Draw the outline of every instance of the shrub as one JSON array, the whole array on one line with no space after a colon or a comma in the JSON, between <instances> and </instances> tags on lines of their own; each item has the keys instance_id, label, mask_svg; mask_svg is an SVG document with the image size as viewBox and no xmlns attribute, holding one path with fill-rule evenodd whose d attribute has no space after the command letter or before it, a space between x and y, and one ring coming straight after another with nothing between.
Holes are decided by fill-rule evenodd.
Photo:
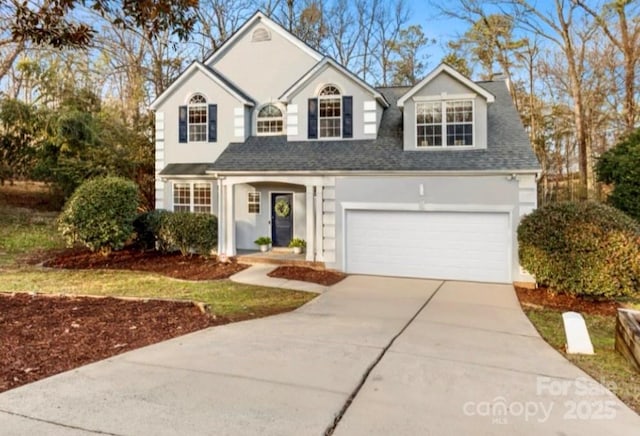
<instances>
[{"instance_id":1,"label":"shrub","mask_svg":"<svg viewBox=\"0 0 640 436\"><path fill-rule=\"evenodd\" d=\"M272 243L272 239L270 237L266 236L261 236L254 241L255 244L260 246L263 245L268 245Z\"/></svg>"},{"instance_id":2,"label":"shrub","mask_svg":"<svg viewBox=\"0 0 640 436\"><path fill-rule=\"evenodd\" d=\"M78 187L66 204L58 220L58 227L62 234L69 244L80 242L94 252L99 250L106 255L113 250L121 249L132 235L133 231L133 223L138 205L139 192L136 184L126 179L115 177L102 177L87 181Z\"/></svg>"},{"instance_id":3,"label":"shrub","mask_svg":"<svg viewBox=\"0 0 640 436\"><path fill-rule=\"evenodd\" d=\"M295 247L305 248L306 246L306 242L304 239L298 238L293 238L289 243L289 245L288 246L292 248Z\"/></svg>"},{"instance_id":4,"label":"shrub","mask_svg":"<svg viewBox=\"0 0 640 436\"><path fill-rule=\"evenodd\" d=\"M160 251L168 251L168 247L164 244L160 236L161 229L164 221L170 212L163 210L154 210L145 212L137 216L133 223L135 234L136 232L136 244L143 249L157 249Z\"/></svg>"},{"instance_id":5,"label":"shrub","mask_svg":"<svg viewBox=\"0 0 640 436\"><path fill-rule=\"evenodd\" d=\"M217 217L207 214L198 214L187 212L166 213L162 221L158 235L161 242L166 247L177 247L184 257L194 252L205 255L207 255L217 246Z\"/></svg>"},{"instance_id":6,"label":"shrub","mask_svg":"<svg viewBox=\"0 0 640 436\"><path fill-rule=\"evenodd\" d=\"M613 189L608 199L611 204L640 222L640 129L637 129L626 137L617 145L603 154L597 162L596 169L599 180L609 184L613 184Z\"/></svg>"},{"instance_id":7,"label":"shrub","mask_svg":"<svg viewBox=\"0 0 640 436\"><path fill-rule=\"evenodd\" d=\"M619 210L606 205L593 202L574 203L566 202L543 207L523 218L518 229L519 253L521 264L536 277L537 282L560 292L585 296L602 297L614 297L634 294L640 290L640 226L632 219Z\"/></svg>"}]
</instances>

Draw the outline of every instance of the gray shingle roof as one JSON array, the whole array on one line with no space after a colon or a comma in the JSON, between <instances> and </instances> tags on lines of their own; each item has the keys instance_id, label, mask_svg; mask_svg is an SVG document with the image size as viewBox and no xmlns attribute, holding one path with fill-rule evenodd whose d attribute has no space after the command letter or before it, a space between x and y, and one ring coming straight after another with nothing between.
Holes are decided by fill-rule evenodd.
<instances>
[{"instance_id":1,"label":"gray shingle roof","mask_svg":"<svg viewBox=\"0 0 640 436\"><path fill-rule=\"evenodd\" d=\"M256 104L255 100L234 84L228 79L216 70L208 66L203 64L204 67L220 80L227 86L243 98L248 101Z\"/></svg>"},{"instance_id":2,"label":"gray shingle roof","mask_svg":"<svg viewBox=\"0 0 640 436\"><path fill-rule=\"evenodd\" d=\"M539 170L539 165L504 82L479 82L480 85L496 96L496 101L488 106L488 149L404 151L402 143L402 113L396 104L398 97L405 93L409 88L381 88L380 90L391 105L383 114L378 138L373 140L311 141L288 142L285 136L250 137L243 143L231 143L217 160L209 167L210 171L412 171L480 171L503 170Z\"/></svg>"},{"instance_id":3,"label":"gray shingle roof","mask_svg":"<svg viewBox=\"0 0 640 436\"><path fill-rule=\"evenodd\" d=\"M206 175L206 171L208 170L212 163L175 163L173 164L169 164L158 174L166 176L181 176L202 175Z\"/></svg>"}]
</instances>

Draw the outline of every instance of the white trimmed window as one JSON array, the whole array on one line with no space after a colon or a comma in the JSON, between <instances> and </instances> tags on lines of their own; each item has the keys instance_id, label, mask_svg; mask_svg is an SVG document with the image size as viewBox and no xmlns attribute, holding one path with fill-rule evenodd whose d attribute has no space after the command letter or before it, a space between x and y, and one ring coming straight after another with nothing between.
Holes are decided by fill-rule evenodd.
<instances>
[{"instance_id":1,"label":"white trimmed window","mask_svg":"<svg viewBox=\"0 0 640 436\"><path fill-rule=\"evenodd\" d=\"M205 182L175 182L173 185L173 211L178 212L212 213L212 190L211 183Z\"/></svg>"},{"instance_id":2,"label":"white trimmed window","mask_svg":"<svg viewBox=\"0 0 640 436\"><path fill-rule=\"evenodd\" d=\"M257 131L258 135L271 135L282 134L284 122L283 113L277 106L270 104L259 110L257 117Z\"/></svg>"},{"instance_id":3,"label":"white trimmed window","mask_svg":"<svg viewBox=\"0 0 640 436\"><path fill-rule=\"evenodd\" d=\"M176 212L190 211L191 201L191 187L189 183L173 183L173 210Z\"/></svg>"},{"instance_id":4,"label":"white trimmed window","mask_svg":"<svg viewBox=\"0 0 640 436\"><path fill-rule=\"evenodd\" d=\"M200 93L192 96L188 105L188 142L203 142L207 141L207 130L208 126L207 119L207 101Z\"/></svg>"},{"instance_id":5,"label":"white trimmed window","mask_svg":"<svg viewBox=\"0 0 640 436\"><path fill-rule=\"evenodd\" d=\"M473 146L473 129L474 109L473 100L448 100L450 101L416 102L416 131L417 147L440 147Z\"/></svg>"},{"instance_id":6,"label":"white trimmed window","mask_svg":"<svg viewBox=\"0 0 640 436\"><path fill-rule=\"evenodd\" d=\"M248 213L253 214L258 214L260 213L261 201L261 197L260 192L249 192L248 195Z\"/></svg>"},{"instance_id":7,"label":"white trimmed window","mask_svg":"<svg viewBox=\"0 0 640 436\"><path fill-rule=\"evenodd\" d=\"M320 92L318 97L319 115L318 113L319 127L319 138L337 138L341 137L342 115L342 100L339 89L332 85L326 85Z\"/></svg>"}]
</instances>

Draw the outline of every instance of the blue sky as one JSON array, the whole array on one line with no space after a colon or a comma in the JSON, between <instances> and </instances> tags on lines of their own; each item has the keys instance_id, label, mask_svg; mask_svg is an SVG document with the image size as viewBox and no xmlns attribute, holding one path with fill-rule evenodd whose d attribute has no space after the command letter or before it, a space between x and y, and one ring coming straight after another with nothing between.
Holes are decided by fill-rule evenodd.
<instances>
[{"instance_id":1,"label":"blue sky","mask_svg":"<svg viewBox=\"0 0 640 436\"><path fill-rule=\"evenodd\" d=\"M446 42L453 39L456 39L458 35L464 33L468 25L462 21L442 16L427 0L407 0L407 4L411 10L410 24L416 24L421 26L427 38L436 40L436 45L429 48L428 70L434 67L440 62L446 51Z\"/></svg>"}]
</instances>

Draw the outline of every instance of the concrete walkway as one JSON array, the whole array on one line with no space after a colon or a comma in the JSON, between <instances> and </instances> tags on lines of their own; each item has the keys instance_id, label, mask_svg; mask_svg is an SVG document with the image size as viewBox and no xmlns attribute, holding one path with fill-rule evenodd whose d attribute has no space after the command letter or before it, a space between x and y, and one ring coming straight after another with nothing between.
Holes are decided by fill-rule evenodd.
<instances>
[{"instance_id":1,"label":"concrete walkway","mask_svg":"<svg viewBox=\"0 0 640 436\"><path fill-rule=\"evenodd\" d=\"M432 435L479 434L530 435L547 434L570 435L636 435L640 418L607 392L598 391L583 374L542 341L519 308L511 286L352 276L293 313L212 328L128 353L0 394L0 433L4 435L76 435L99 434L134 435L321 435L326 432L338 435Z\"/></svg>"},{"instance_id":2,"label":"concrete walkway","mask_svg":"<svg viewBox=\"0 0 640 436\"><path fill-rule=\"evenodd\" d=\"M230 277L232 281L260 286L274 287L288 289L317 293L323 293L327 291L328 287L314 283L278 278L268 277L267 274L277 268L277 265L269 264L255 264L244 270L237 273Z\"/></svg>"}]
</instances>

